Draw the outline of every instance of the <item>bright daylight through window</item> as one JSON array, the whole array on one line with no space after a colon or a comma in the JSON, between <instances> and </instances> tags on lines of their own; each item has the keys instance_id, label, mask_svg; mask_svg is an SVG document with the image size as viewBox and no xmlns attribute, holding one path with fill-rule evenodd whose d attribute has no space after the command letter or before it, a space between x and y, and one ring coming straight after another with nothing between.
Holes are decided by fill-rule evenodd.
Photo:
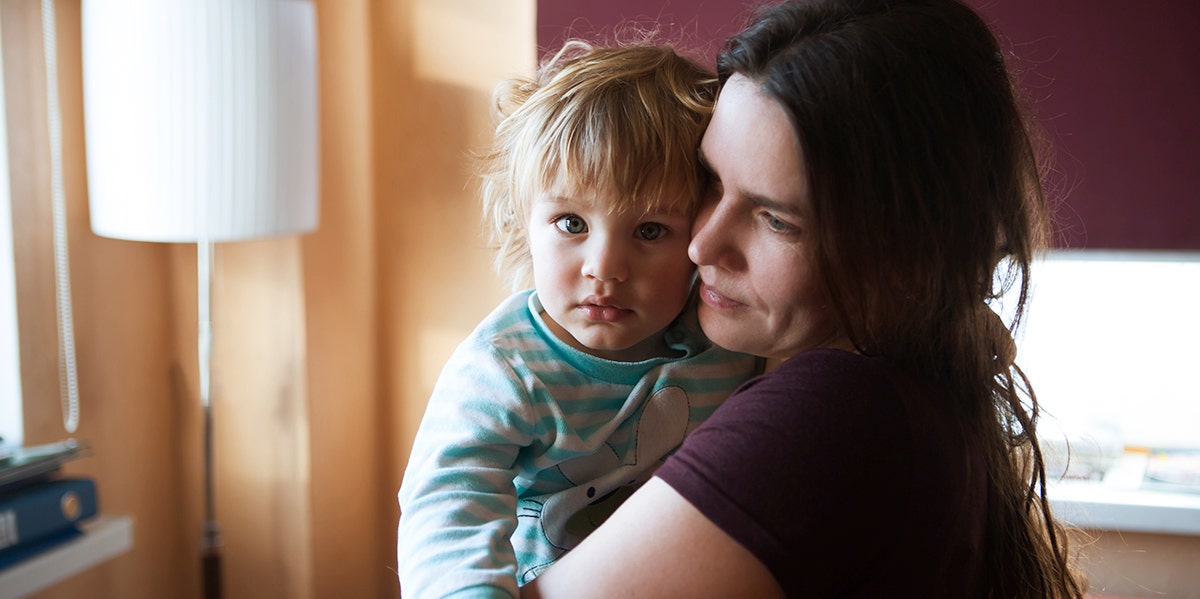
<instances>
[{"instance_id":1,"label":"bright daylight through window","mask_svg":"<svg viewBox=\"0 0 1200 599\"><path fill-rule=\"evenodd\" d=\"M1029 377L1044 411L1039 430L1048 459L1048 473L1057 478L1067 468L1065 444L1070 446L1069 478L1096 479L1103 478L1117 461L1132 454L1155 455L1169 453L1178 459L1200 457L1200 408L1192 375L1200 358L1195 342L1200 336L1200 312L1195 305L1200 293L1200 252L1058 250L1034 264L1032 298L1023 329L1017 332L1018 363Z\"/></svg>"},{"instance_id":2,"label":"bright daylight through window","mask_svg":"<svg viewBox=\"0 0 1200 599\"><path fill-rule=\"evenodd\" d=\"M2 61L0 61L0 440L0 456L5 445L19 445L22 441L22 415L14 267L13 255L11 206L5 98L4 94Z\"/></svg>"}]
</instances>

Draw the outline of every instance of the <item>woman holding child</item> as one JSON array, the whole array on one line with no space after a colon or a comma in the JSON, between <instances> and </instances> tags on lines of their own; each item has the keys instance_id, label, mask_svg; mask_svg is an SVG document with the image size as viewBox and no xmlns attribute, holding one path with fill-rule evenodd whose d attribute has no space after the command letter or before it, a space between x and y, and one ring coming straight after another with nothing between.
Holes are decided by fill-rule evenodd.
<instances>
[{"instance_id":1,"label":"woman holding child","mask_svg":"<svg viewBox=\"0 0 1200 599\"><path fill-rule=\"evenodd\" d=\"M1047 506L1033 390L1015 363L1012 334L986 303L1016 284L1024 301L1031 261L1045 240L1047 220L1037 158L996 40L976 13L956 0L798 0L763 9L717 59L722 89L699 152L712 177L688 252L701 276L699 319L708 338L729 349L783 360L777 368L740 388L605 524L522 591L524 597L771 597L1082 597L1084 584L1069 566L1067 538Z\"/></svg>"}]
</instances>

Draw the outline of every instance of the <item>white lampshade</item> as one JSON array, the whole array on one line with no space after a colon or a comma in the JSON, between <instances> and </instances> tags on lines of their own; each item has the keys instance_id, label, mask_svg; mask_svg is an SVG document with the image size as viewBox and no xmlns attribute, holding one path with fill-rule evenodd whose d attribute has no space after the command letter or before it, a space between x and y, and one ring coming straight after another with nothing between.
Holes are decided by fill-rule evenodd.
<instances>
[{"instance_id":1,"label":"white lampshade","mask_svg":"<svg viewBox=\"0 0 1200 599\"><path fill-rule=\"evenodd\" d=\"M97 235L132 240L169 242L228 241L309 232L318 224L318 132L315 11L311 0L84 0L82 7L82 49L87 166L92 229Z\"/></svg>"}]
</instances>

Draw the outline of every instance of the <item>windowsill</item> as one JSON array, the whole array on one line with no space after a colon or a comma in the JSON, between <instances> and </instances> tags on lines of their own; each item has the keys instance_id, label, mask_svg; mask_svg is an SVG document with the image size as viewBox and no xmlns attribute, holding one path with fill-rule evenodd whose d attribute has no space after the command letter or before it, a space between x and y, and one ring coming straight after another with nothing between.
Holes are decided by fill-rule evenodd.
<instances>
[{"instance_id":1,"label":"windowsill","mask_svg":"<svg viewBox=\"0 0 1200 599\"><path fill-rule=\"evenodd\" d=\"M110 516L102 515L80 525L84 534L52 549L0 570L0 599L23 597L47 588L95 565L128 551L132 546L132 519L128 516Z\"/></svg>"},{"instance_id":2,"label":"windowsill","mask_svg":"<svg viewBox=\"0 0 1200 599\"><path fill-rule=\"evenodd\" d=\"M1200 495L1170 492L1108 488L1102 483L1066 481L1050 485L1048 493L1055 515L1071 526L1085 529L1200 536Z\"/></svg>"},{"instance_id":3,"label":"windowsill","mask_svg":"<svg viewBox=\"0 0 1200 599\"><path fill-rule=\"evenodd\" d=\"M1118 459L1101 481L1066 480L1049 483L1047 492L1056 516L1071 526L1095 530L1200 536L1200 492L1148 489L1142 483L1146 460L1145 456L1127 454Z\"/></svg>"}]
</instances>

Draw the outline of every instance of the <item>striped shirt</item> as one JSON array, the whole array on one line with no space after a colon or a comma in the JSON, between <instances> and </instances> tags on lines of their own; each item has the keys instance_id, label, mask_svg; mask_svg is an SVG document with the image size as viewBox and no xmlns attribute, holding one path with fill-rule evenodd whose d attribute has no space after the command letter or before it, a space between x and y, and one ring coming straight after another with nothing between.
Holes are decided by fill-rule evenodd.
<instances>
[{"instance_id":1,"label":"striped shirt","mask_svg":"<svg viewBox=\"0 0 1200 599\"><path fill-rule=\"evenodd\" d=\"M714 347L701 333L692 308L664 332L668 345L682 356L634 362L617 362L594 357L568 346L551 333L540 315L542 308L534 291L523 291L506 300L455 350L437 381L418 432L399 493L398 568L404 599L439 597L518 597L518 585L529 581L598 526L739 385L762 371L760 359Z\"/></svg>"}]
</instances>

